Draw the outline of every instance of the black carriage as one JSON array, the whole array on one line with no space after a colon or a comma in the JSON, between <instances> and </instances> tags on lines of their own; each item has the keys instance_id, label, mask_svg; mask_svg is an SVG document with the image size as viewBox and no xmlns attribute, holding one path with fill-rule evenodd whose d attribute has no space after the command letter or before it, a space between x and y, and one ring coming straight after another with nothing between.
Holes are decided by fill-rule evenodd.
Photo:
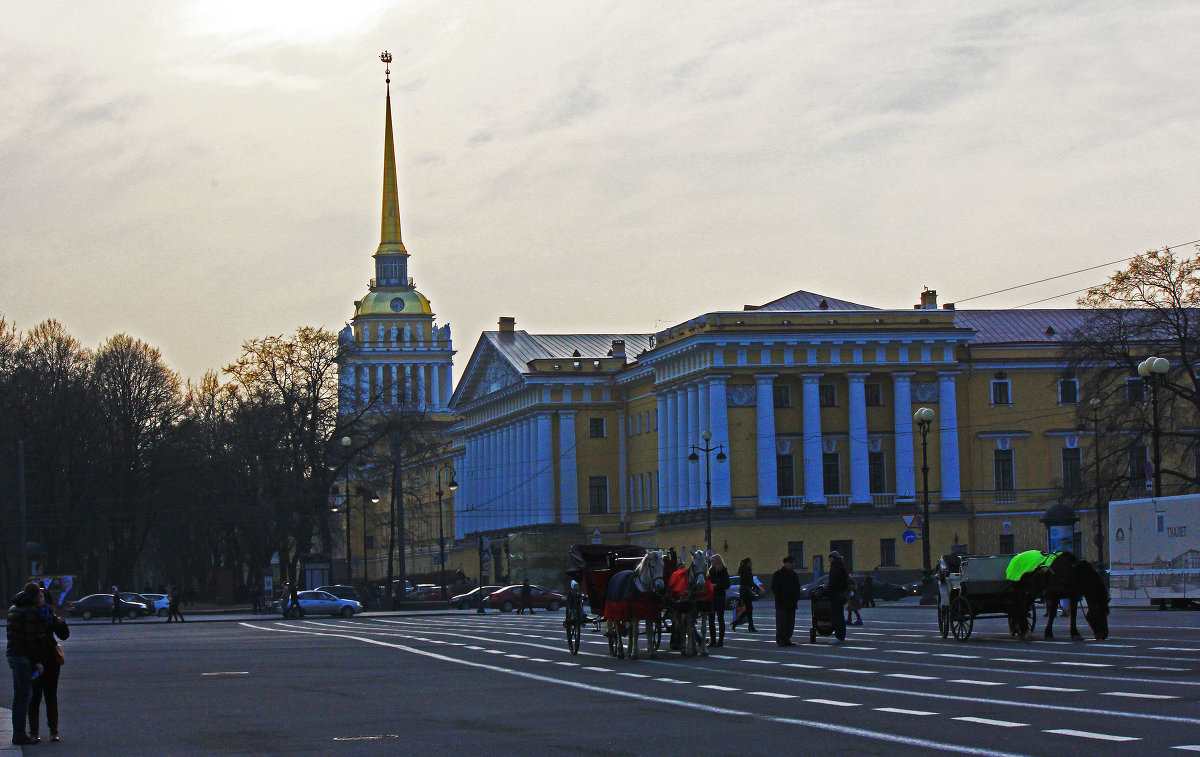
<instances>
[{"instance_id":1,"label":"black carriage","mask_svg":"<svg viewBox=\"0 0 1200 757\"><path fill-rule=\"evenodd\" d=\"M937 571L938 597L937 620L942 638L947 638L952 634L957 641L965 641L971 636L976 618L1005 618L1008 622L1010 635L1023 635L1035 623L1035 607L1018 592L1016 582L1007 580L1006 573L1012 555L945 555L940 559Z\"/></svg>"},{"instance_id":2,"label":"black carriage","mask_svg":"<svg viewBox=\"0 0 1200 757\"><path fill-rule=\"evenodd\" d=\"M613 619L605 617L608 584L613 575L620 571L634 569L647 553L647 549L636 545L578 544L571 547L568 557L567 575L573 582L568 595L564 625L571 654L578 654L583 626L590 622L598 624ZM644 604L637 609L639 619L645 619L644 615L651 613L656 636L654 645L657 649L662 633L662 611L656 602L651 607ZM610 654L617 656L620 652L620 631L609 630L608 637Z\"/></svg>"}]
</instances>

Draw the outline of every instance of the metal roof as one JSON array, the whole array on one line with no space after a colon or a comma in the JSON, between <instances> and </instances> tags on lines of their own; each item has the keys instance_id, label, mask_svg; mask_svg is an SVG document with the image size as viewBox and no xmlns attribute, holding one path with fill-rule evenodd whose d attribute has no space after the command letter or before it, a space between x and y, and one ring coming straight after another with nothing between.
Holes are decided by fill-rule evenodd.
<instances>
[{"instance_id":1,"label":"metal roof","mask_svg":"<svg viewBox=\"0 0 1200 757\"><path fill-rule=\"evenodd\" d=\"M877 308L821 295L816 293L801 290L759 306L746 306L746 310L793 311L813 311L836 310L840 311L855 310L879 310Z\"/></svg>"},{"instance_id":2,"label":"metal roof","mask_svg":"<svg viewBox=\"0 0 1200 757\"><path fill-rule=\"evenodd\" d=\"M607 357L614 340L624 340L627 363L635 360L637 355L649 348L651 334L531 334L522 330L510 332L488 331L481 336L486 339L520 372L527 372L530 360L549 358L571 358L577 350L580 357L592 359Z\"/></svg>"},{"instance_id":3,"label":"metal roof","mask_svg":"<svg viewBox=\"0 0 1200 757\"><path fill-rule=\"evenodd\" d=\"M970 310L954 311L955 324L960 327L972 329L976 332L971 344L1039 343L1055 343L1069 340L1074 332L1083 326L1093 311L1086 309L1011 309L1007 310Z\"/></svg>"}]
</instances>

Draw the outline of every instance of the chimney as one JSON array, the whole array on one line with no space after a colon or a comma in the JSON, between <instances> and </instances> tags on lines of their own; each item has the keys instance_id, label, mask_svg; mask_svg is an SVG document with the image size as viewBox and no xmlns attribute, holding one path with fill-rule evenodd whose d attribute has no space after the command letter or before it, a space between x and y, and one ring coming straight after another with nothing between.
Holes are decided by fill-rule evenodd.
<instances>
[{"instance_id":1,"label":"chimney","mask_svg":"<svg viewBox=\"0 0 1200 757\"><path fill-rule=\"evenodd\" d=\"M625 358L626 354L625 349L625 342L621 339L614 339L612 342L612 348L609 354L613 357Z\"/></svg>"},{"instance_id":2,"label":"chimney","mask_svg":"<svg viewBox=\"0 0 1200 757\"><path fill-rule=\"evenodd\" d=\"M513 333L515 330L515 317L501 316L498 323L499 333Z\"/></svg>"},{"instance_id":3,"label":"chimney","mask_svg":"<svg viewBox=\"0 0 1200 757\"><path fill-rule=\"evenodd\" d=\"M922 292L920 298L920 305L915 307L915 309L937 309L937 292L926 287Z\"/></svg>"}]
</instances>

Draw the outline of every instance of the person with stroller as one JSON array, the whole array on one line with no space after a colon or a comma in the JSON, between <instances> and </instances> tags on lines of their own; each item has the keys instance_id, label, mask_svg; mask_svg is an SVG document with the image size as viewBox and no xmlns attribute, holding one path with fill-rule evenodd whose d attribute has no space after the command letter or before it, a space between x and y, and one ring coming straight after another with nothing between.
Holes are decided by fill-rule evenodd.
<instances>
[{"instance_id":1,"label":"person with stroller","mask_svg":"<svg viewBox=\"0 0 1200 757\"><path fill-rule=\"evenodd\" d=\"M832 617L836 642L845 641L846 631L844 604L849 588L849 575L840 553L836 550L831 550L828 554L830 565L829 570L828 595L832 604Z\"/></svg>"}]
</instances>

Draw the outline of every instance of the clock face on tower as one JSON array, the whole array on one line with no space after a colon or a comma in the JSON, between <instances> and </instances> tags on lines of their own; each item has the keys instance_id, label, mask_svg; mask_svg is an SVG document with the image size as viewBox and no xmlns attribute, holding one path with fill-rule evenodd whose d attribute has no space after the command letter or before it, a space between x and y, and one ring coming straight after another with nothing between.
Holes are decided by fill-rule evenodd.
<instances>
[{"instance_id":1,"label":"clock face on tower","mask_svg":"<svg viewBox=\"0 0 1200 757\"><path fill-rule=\"evenodd\" d=\"M401 312L404 308L404 300L399 297L394 297L390 302L390 306L391 310L395 312Z\"/></svg>"}]
</instances>

